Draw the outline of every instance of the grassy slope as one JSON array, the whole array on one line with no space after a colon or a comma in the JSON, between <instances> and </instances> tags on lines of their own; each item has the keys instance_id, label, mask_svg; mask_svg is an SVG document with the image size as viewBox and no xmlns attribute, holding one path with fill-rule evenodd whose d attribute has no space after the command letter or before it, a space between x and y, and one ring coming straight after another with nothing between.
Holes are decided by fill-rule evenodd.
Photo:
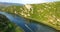
<instances>
[{"instance_id":1,"label":"grassy slope","mask_svg":"<svg viewBox=\"0 0 60 32\"><path fill-rule=\"evenodd\" d=\"M51 2L49 3L36 4L27 4L27 8L25 4L25 6L10 6L6 8L2 9L2 11L9 12L10 13L14 13L24 17L30 19L34 20L41 23L45 24L54 28L58 30L60 30L60 23L59 25L60 21L60 8L59 10L60 6L60 2Z\"/></svg>"},{"instance_id":2,"label":"grassy slope","mask_svg":"<svg viewBox=\"0 0 60 32\"><path fill-rule=\"evenodd\" d=\"M23 14L27 15L27 16L24 17L29 18L37 21L38 22L45 24L54 28L58 30L60 30L60 23L59 25L60 21L60 8L59 10L60 6L60 2L54 2L50 3L46 3L40 4L35 4L28 5L26 6L31 6L30 9L31 7L30 12L28 8L28 13L27 12ZM26 13L27 13L27 14L26 14Z\"/></svg>"}]
</instances>

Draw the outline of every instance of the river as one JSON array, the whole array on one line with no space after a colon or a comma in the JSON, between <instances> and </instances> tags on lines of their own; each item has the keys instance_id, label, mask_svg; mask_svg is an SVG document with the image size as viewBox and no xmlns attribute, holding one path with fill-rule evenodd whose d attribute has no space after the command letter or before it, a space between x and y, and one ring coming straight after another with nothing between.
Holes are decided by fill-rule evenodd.
<instances>
[{"instance_id":1,"label":"river","mask_svg":"<svg viewBox=\"0 0 60 32\"><path fill-rule=\"evenodd\" d=\"M0 14L4 15L12 22L19 26L26 32L56 32L56 30L48 26L41 24L32 22L28 24L25 23L28 21L25 21L27 20L22 17L17 15L10 14L5 12L0 12Z\"/></svg>"}]
</instances>

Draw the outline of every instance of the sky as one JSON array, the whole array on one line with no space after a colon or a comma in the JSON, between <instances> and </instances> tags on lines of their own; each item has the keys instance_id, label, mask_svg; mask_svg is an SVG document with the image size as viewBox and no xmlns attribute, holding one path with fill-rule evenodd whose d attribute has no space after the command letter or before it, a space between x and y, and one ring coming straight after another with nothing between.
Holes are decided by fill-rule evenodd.
<instances>
[{"instance_id":1,"label":"sky","mask_svg":"<svg viewBox=\"0 0 60 32\"><path fill-rule=\"evenodd\" d=\"M18 3L27 4L38 3L50 2L56 1L60 1L60 0L0 0L0 2L5 2L14 3Z\"/></svg>"}]
</instances>

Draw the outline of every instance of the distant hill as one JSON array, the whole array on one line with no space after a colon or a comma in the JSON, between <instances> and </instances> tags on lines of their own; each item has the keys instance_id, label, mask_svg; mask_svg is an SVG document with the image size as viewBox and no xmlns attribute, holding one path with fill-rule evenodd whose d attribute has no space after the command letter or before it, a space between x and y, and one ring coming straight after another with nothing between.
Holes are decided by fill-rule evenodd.
<instances>
[{"instance_id":1,"label":"distant hill","mask_svg":"<svg viewBox=\"0 0 60 32\"><path fill-rule=\"evenodd\" d=\"M24 4L13 3L1 2L0 3L0 7L6 7L12 5L22 6Z\"/></svg>"}]
</instances>

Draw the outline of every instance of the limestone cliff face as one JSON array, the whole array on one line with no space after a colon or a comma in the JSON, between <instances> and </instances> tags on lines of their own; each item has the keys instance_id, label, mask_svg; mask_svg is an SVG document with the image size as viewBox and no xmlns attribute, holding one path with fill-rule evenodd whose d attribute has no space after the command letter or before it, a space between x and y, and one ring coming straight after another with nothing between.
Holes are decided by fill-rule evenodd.
<instances>
[{"instance_id":1,"label":"limestone cliff face","mask_svg":"<svg viewBox=\"0 0 60 32\"><path fill-rule=\"evenodd\" d=\"M49 26L54 28L58 30L60 30L60 2L50 2L48 3L35 4L27 4L23 6L10 6L6 8L2 9L2 11L9 12L10 13L14 13L24 17L30 19L34 20L40 23L42 23Z\"/></svg>"}]
</instances>

